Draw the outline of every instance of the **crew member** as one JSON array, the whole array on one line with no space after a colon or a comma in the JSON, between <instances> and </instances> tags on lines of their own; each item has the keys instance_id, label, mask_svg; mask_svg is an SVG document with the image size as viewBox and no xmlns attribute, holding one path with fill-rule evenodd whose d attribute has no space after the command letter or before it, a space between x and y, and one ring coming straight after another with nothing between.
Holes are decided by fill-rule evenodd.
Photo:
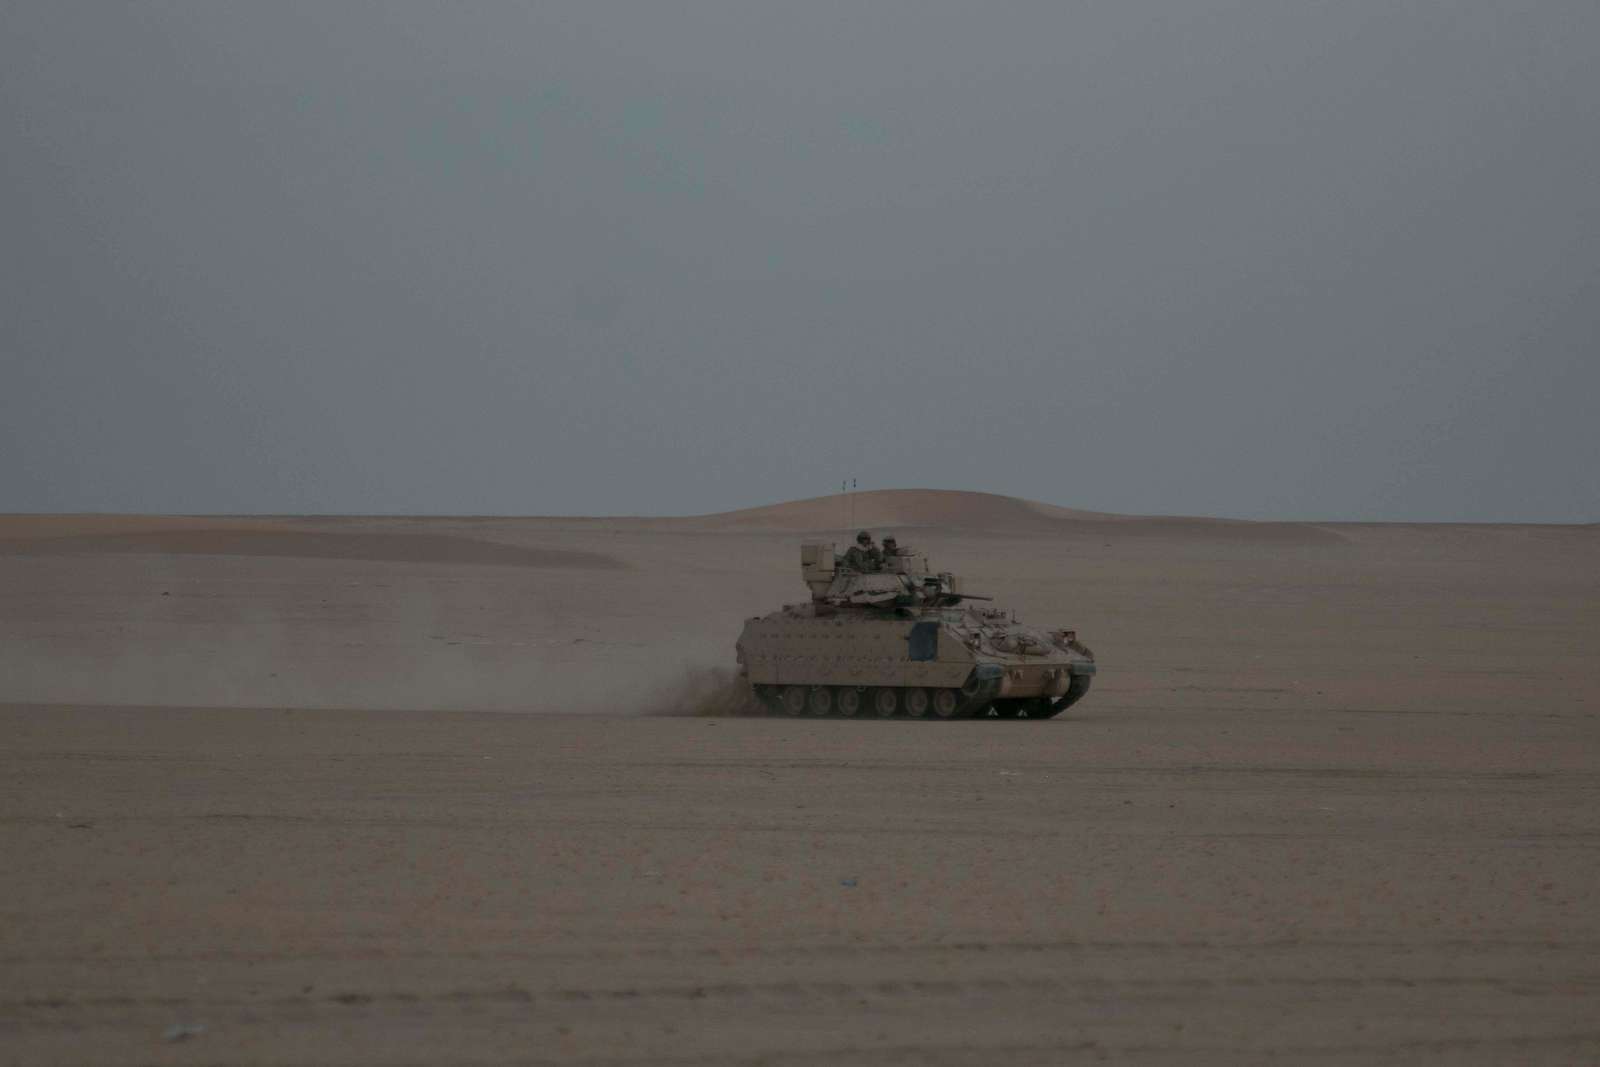
<instances>
[{"instance_id":1,"label":"crew member","mask_svg":"<svg viewBox=\"0 0 1600 1067\"><path fill-rule=\"evenodd\" d=\"M851 547L844 556L843 564L846 568L862 573L869 573L879 571L882 565L882 553L874 543L870 531L863 530L858 533L855 546Z\"/></svg>"}]
</instances>

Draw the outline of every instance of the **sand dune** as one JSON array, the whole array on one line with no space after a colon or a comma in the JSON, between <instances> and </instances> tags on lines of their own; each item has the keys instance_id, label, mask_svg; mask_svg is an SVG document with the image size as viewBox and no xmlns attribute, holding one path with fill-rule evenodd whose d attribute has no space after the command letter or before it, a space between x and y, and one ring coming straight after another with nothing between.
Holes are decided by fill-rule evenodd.
<instances>
[{"instance_id":1,"label":"sand dune","mask_svg":"<svg viewBox=\"0 0 1600 1067\"><path fill-rule=\"evenodd\" d=\"M1343 540L1333 524L1259 521L1181 516L1139 516L1081 510L992 493L935 489L888 489L811 498L687 517L331 516L267 516L253 517L81 515L0 516L0 551L7 541L78 537L82 550L143 551L119 546L171 544L176 547L152 551L201 552L209 550L189 536L198 531L231 531L229 554L307 555L346 559L354 546L318 548L313 539L272 549L266 537L252 539L249 534L398 530L422 524L447 522L472 531L501 535L521 529L660 530L744 532L839 533L866 527L875 530L936 529L1025 536L1178 538L1209 540L1331 543ZM388 553L397 549L373 547L370 558L403 559Z\"/></svg>"},{"instance_id":2,"label":"sand dune","mask_svg":"<svg viewBox=\"0 0 1600 1067\"><path fill-rule=\"evenodd\" d=\"M907 489L903 490L878 490L811 498L694 517L683 521L715 529L821 530L851 527L906 527L938 525L956 528L1031 527L1054 520L1111 517L1093 513L1054 508L1022 499L986 493L951 490Z\"/></svg>"},{"instance_id":3,"label":"sand dune","mask_svg":"<svg viewBox=\"0 0 1600 1067\"><path fill-rule=\"evenodd\" d=\"M622 561L600 553L567 549L533 548L433 533L349 533L288 529L236 529L224 528L164 529L0 541L0 555L66 555L129 554L244 556L355 560L382 562L512 566L600 570L624 568Z\"/></svg>"},{"instance_id":4,"label":"sand dune","mask_svg":"<svg viewBox=\"0 0 1600 1067\"><path fill-rule=\"evenodd\" d=\"M65 537L173 531L200 528L211 530L254 530L269 531L283 528L283 521L268 517L202 516L89 513L85 514L22 514L0 515L0 549L8 542Z\"/></svg>"},{"instance_id":5,"label":"sand dune","mask_svg":"<svg viewBox=\"0 0 1600 1067\"><path fill-rule=\"evenodd\" d=\"M1004 495L956 490L908 489L871 491L814 498L669 521L699 529L819 532L856 528L883 529L936 528L1055 536L1191 538L1209 540L1327 543L1342 540L1339 534L1320 524L1254 521L1174 516L1135 516L1077 510Z\"/></svg>"}]
</instances>

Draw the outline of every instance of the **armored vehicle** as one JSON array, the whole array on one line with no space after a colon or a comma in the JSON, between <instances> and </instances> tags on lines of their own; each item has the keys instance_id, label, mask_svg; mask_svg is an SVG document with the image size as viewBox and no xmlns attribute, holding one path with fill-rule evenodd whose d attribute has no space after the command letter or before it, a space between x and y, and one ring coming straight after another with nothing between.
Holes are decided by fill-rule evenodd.
<instances>
[{"instance_id":1,"label":"armored vehicle","mask_svg":"<svg viewBox=\"0 0 1600 1067\"><path fill-rule=\"evenodd\" d=\"M736 646L740 674L771 713L795 716L864 716L954 719L978 717L1049 719L1084 697L1096 670L1093 656L1071 630L1041 630L1019 623L1006 612L982 605L990 598L964 593L957 575L931 572L923 555L907 548L884 559L876 569L853 569L824 541L801 545L801 569L812 599L747 621Z\"/></svg>"}]
</instances>

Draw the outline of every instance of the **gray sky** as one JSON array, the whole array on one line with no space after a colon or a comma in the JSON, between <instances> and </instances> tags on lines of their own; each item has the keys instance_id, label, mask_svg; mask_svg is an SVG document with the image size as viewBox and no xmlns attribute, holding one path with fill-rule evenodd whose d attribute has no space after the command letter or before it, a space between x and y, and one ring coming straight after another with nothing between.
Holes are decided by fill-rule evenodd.
<instances>
[{"instance_id":1,"label":"gray sky","mask_svg":"<svg viewBox=\"0 0 1600 1067\"><path fill-rule=\"evenodd\" d=\"M1287 518L1597 521L1600 503L1600 3L1547 0L978 3L84 3L8 0L0 25L0 510L691 514L826 493L851 474L865 487L972 488L1100 510Z\"/></svg>"}]
</instances>

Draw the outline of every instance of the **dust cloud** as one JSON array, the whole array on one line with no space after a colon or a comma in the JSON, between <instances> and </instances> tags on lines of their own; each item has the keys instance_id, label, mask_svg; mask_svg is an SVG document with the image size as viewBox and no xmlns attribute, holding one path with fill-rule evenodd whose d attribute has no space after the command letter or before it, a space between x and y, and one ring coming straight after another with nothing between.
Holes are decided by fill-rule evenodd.
<instances>
[{"instance_id":1,"label":"dust cloud","mask_svg":"<svg viewBox=\"0 0 1600 1067\"><path fill-rule=\"evenodd\" d=\"M762 715L764 710L754 697L748 685L734 671L726 667L688 667L676 682L667 684L640 710L643 714L661 716L716 717Z\"/></svg>"}]
</instances>

